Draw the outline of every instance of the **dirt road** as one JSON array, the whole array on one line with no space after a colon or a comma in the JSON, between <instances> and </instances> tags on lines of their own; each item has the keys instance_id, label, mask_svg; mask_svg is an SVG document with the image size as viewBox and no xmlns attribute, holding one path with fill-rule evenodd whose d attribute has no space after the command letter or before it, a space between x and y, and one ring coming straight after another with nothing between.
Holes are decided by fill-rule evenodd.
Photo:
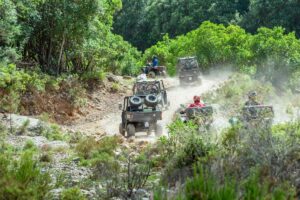
<instances>
[{"instance_id":1,"label":"dirt road","mask_svg":"<svg viewBox=\"0 0 300 200\"><path fill-rule=\"evenodd\" d=\"M166 135L167 133L167 126L172 120L173 116L176 111L180 106L180 104L186 104L192 101L194 95L200 95L210 90L214 90L215 89L228 78L231 73L229 72L220 72L216 73L211 73L210 75L202 77L202 84L196 85L197 86L180 87L178 79L174 78L169 78L164 80L170 87L168 90L168 97L171 104L168 110L163 112L163 120L159 123L163 128L163 134ZM118 129L121 118L121 111L119 111L106 116L105 115L104 119L100 120L98 126L104 129L105 133L109 135L114 135L119 133ZM137 138L140 139L155 140L155 137L151 137L145 136L145 133L137 133Z\"/></svg>"}]
</instances>

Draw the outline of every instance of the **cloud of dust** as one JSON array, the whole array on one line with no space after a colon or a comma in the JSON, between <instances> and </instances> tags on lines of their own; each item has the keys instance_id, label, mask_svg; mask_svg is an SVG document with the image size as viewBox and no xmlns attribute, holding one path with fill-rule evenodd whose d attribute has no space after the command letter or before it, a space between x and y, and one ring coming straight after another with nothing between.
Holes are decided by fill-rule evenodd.
<instances>
[{"instance_id":1,"label":"cloud of dust","mask_svg":"<svg viewBox=\"0 0 300 200\"><path fill-rule=\"evenodd\" d=\"M192 103L193 99L193 96L202 94L210 90L214 90L232 74L231 70L227 69L220 70L215 70L211 71L208 75L201 76L202 83L198 85L192 86L180 87L178 78L170 78L163 79L165 86L167 89L168 100L170 101L170 106L167 111L163 111L163 120L158 122L158 126L159 125L163 127L163 134L167 135L168 131L167 127L172 121L175 112L179 109L181 104L185 104ZM99 122L101 126L108 135L114 135L119 133L118 127L121 122L121 111L110 114L104 117L105 118ZM121 99L118 103L122 103ZM205 99L201 99L204 101L205 103ZM119 106L116 103L115 106ZM219 125L221 122L219 119Z\"/></svg>"},{"instance_id":2,"label":"cloud of dust","mask_svg":"<svg viewBox=\"0 0 300 200\"><path fill-rule=\"evenodd\" d=\"M172 121L174 117L175 112L179 109L181 104L188 105L186 104L192 103L194 95L201 95L206 92L217 89L221 84L229 78L233 73L230 67L217 67L213 69L206 75L201 76L202 83L198 85L181 87L179 84L178 78L170 78L170 77L163 79L165 86L167 89L168 100L170 101L170 106L168 110L163 112L163 120L158 122L159 125L163 127L163 134L166 135L168 134L168 126ZM264 103L267 105L272 105L274 109L275 115L274 124L290 121L299 118L300 110L293 110L293 114L289 114L285 111L287 110L287 106L291 101L291 96L285 92L281 92L279 96L278 94L269 101ZM121 111L105 116L104 119L99 123L106 133L110 135L114 135L119 133L119 125L121 121ZM220 114L218 110L219 105L213 105L216 111L214 114L214 121L212 125L216 131L216 132L220 132L225 127L229 126L228 119ZM210 102L206 102L205 99L201 99L205 103L210 104ZM123 103L121 98L119 103Z\"/></svg>"},{"instance_id":3,"label":"cloud of dust","mask_svg":"<svg viewBox=\"0 0 300 200\"><path fill-rule=\"evenodd\" d=\"M202 94L211 90L217 89L220 84L227 80L232 73L231 69L224 69L224 67L221 71L217 69L210 71L208 75L201 76L202 83L198 85L192 86L180 87L178 78L169 78L165 81L167 85L172 85L173 87L168 90L167 95L168 93L168 98L171 104L168 110L163 112L163 120L159 123L163 128L163 132L166 136L168 130L167 129L168 124L170 124L176 111L179 109L181 104L185 105L193 102L193 96L198 95L202 96ZM223 126L225 120L218 120L216 124L217 128L219 125ZM209 104L209 102L205 102L205 99L202 99L203 102ZM222 118L217 118L220 119Z\"/></svg>"}]
</instances>

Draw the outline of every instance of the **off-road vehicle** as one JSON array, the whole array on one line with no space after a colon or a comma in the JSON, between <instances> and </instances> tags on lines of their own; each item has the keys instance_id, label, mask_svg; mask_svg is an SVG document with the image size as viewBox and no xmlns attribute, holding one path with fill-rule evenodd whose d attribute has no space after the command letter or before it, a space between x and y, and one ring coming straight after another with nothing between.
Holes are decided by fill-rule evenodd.
<instances>
[{"instance_id":1,"label":"off-road vehicle","mask_svg":"<svg viewBox=\"0 0 300 200\"><path fill-rule=\"evenodd\" d=\"M213 110L212 106L207 106L203 107L185 108L185 109L180 111L180 119L184 122L192 121L197 125L199 130L209 130L211 123L212 125L213 119ZM184 108L183 104L181 107Z\"/></svg>"},{"instance_id":2,"label":"off-road vehicle","mask_svg":"<svg viewBox=\"0 0 300 200\"><path fill-rule=\"evenodd\" d=\"M167 93L164 84L162 80L159 81L157 80L153 81L150 81L136 82L133 87L133 95L138 96L144 99L148 97L146 96L150 97L149 95L151 94L156 96L158 102L157 102L161 109L168 109L170 102L168 102Z\"/></svg>"},{"instance_id":3,"label":"off-road vehicle","mask_svg":"<svg viewBox=\"0 0 300 200\"><path fill-rule=\"evenodd\" d=\"M197 83L201 83L200 74L201 74L198 62L197 61L196 57L183 57L185 58L180 58L178 59L177 68L180 84L181 85L193 84Z\"/></svg>"},{"instance_id":4,"label":"off-road vehicle","mask_svg":"<svg viewBox=\"0 0 300 200\"><path fill-rule=\"evenodd\" d=\"M121 114L122 121L119 127L119 132L124 136L130 137L135 135L135 133L141 131L145 131L149 134L153 130L155 130L156 134L160 135L162 132L161 126L157 125L157 121L162 120L162 112L157 105L157 100L155 95L149 94L144 98L137 96L128 96L124 98L123 107L121 103L119 106L122 111L122 116Z\"/></svg>"},{"instance_id":5,"label":"off-road vehicle","mask_svg":"<svg viewBox=\"0 0 300 200\"><path fill-rule=\"evenodd\" d=\"M250 129L258 128L269 129L271 128L273 122L274 114L273 107L269 105L253 105L249 106L244 106L242 110L242 121L245 127L245 128Z\"/></svg>"},{"instance_id":6,"label":"off-road vehicle","mask_svg":"<svg viewBox=\"0 0 300 200\"><path fill-rule=\"evenodd\" d=\"M154 78L158 76L166 77L167 73L166 71L166 67L164 66L158 66L155 68L152 66L145 66L144 69L145 74L150 78Z\"/></svg>"}]
</instances>

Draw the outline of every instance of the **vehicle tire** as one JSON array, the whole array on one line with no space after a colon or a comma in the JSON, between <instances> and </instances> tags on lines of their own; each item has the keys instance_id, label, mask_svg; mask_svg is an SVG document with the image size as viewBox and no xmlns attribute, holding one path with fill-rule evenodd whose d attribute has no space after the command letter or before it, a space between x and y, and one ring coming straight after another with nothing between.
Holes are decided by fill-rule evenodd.
<instances>
[{"instance_id":1,"label":"vehicle tire","mask_svg":"<svg viewBox=\"0 0 300 200\"><path fill-rule=\"evenodd\" d=\"M125 130L123 129L123 125L121 122L119 125L119 133L123 136L125 136Z\"/></svg>"},{"instance_id":2,"label":"vehicle tire","mask_svg":"<svg viewBox=\"0 0 300 200\"><path fill-rule=\"evenodd\" d=\"M156 76L155 72L154 71L150 71L148 74L149 78L155 78Z\"/></svg>"},{"instance_id":3,"label":"vehicle tire","mask_svg":"<svg viewBox=\"0 0 300 200\"><path fill-rule=\"evenodd\" d=\"M156 95L150 94L146 96L145 99L145 104L149 107L155 107L158 103L158 99Z\"/></svg>"},{"instance_id":4,"label":"vehicle tire","mask_svg":"<svg viewBox=\"0 0 300 200\"><path fill-rule=\"evenodd\" d=\"M135 135L135 128L134 124L128 124L127 127L127 137L130 137Z\"/></svg>"},{"instance_id":5,"label":"vehicle tire","mask_svg":"<svg viewBox=\"0 0 300 200\"><path fill-rule=\"evenodd\" d=\"M163 129L161 125L160 124L156 124L156 128L155 133L156 131L156 136L161 136L163 133Z\"/></svg>"},{"instance_id":6,"label":"vehicle tire","mask_svg":"<svg viewBox=\"0 0 300 200\"><path fill-rule=\"evenodd\" d=\"M130 96L129 102L131 106L140 106L143 102L142 98L137 96L132 96L131 98Z\"/></svg>"}]
</instances>

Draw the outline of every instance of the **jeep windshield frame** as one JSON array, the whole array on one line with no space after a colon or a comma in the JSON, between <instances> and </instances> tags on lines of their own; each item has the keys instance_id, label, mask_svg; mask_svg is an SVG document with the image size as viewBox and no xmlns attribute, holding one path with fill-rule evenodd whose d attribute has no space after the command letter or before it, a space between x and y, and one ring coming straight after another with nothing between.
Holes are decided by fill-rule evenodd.
<instances>
[{"instance_id":1,"label":"jeep windshield frame","mask_svg":"<svg viewBox=\"0 0 300 200\"><path fill-rule=\"evenodd\" d=\"M179 58L178 61L178 65L179 71L184 71L197 70L199 69L199 65L197 60L196 57L187 57L185 58Z\"/></svg>"},{"instance_id":2,"label":"jeep windshield frame","mask_svg":"<svg viewBox=\"0 0 300 200\"><path fill-rule=\"evenodd\" d=\"M134 84L133 90L133 94L137 96L145 96L149 94L154 94L158 95L160 93L165 90L165 88L162 80L159 81L157 80L153 81L149 81L137 82ZM149 90L150 86L153 86L153 89L156 89L156 92L153 92Z\"/></svg>"}]
</instances>

